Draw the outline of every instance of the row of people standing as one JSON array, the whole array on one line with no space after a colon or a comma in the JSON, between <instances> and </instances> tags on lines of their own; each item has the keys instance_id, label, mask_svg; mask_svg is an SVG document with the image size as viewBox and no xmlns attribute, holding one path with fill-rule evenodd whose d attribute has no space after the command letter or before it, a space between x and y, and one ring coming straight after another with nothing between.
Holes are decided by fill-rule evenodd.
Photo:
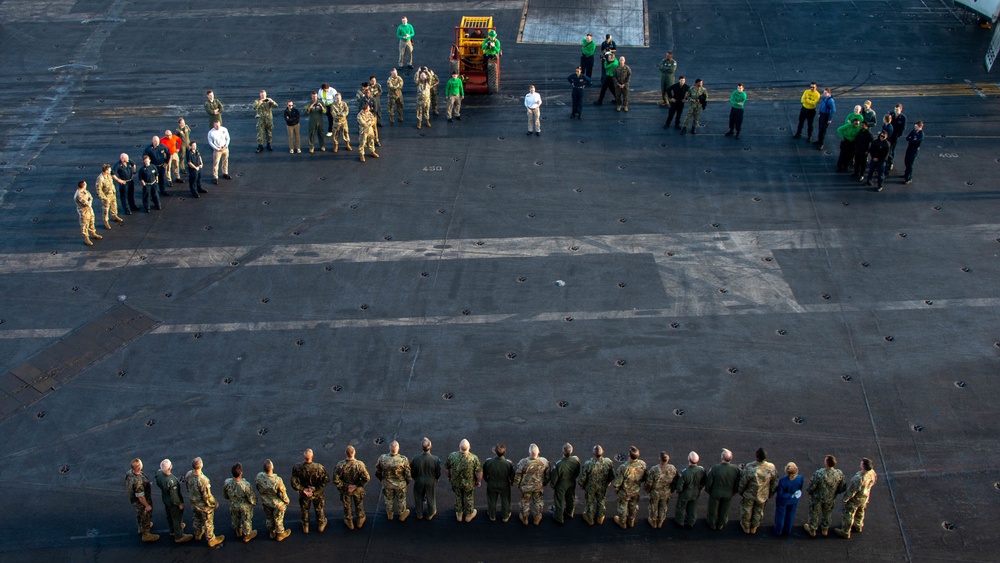
<instances>
[{"instance_id":1,"label":"row of people standing","mask_svg":"<svg viewBox=\"0 0 1000 563\"><path fill-rule=\"evenodd\" d=\"M308 130L307 139L310 153L326 151L323 123L324 115L327 123L325 137L333 137L333 153L339 152L340 143L344 142L346 150L352 150L348 120L351 108L340 93L328 83L323 83L317 91L310 94L311 98L306 104L304 110L308 119ZM372 76L362 83L355 96L358 117L359 135L362 139L361 150L362 162L366 146L371 156L378 158L373 148L381 146L378 128L383 127L381 95L383 90L376 77ZM415 77L417 92L417 128L431 127L430 114L440 115L438 108L438 76L427 67L421 67ZM404 121L403 78L394 67L386 81L388 89L388 114L390 124ZM292 100L287 100L284 114L288 135L289 153L301 153L300 123L302 116ZM457 74L453 75L446 85L448 120L456 119L461 120L461 102L464 97L464 88ZM267 143L266 148L270 150L270 134L262 138L261 122L270 122L271 109L274 105L255 105L258 122L258 153L263 150L262 139Z\"/></svg>"},{"instance_id":2,"label":"row of people standing","mask_svg":"<svg viewBox=\"0 0 1000 563\"><path fill-rule=\"evenodd\" d=\"M141 166L137 166L127 153L122 153L114 165L104 164L94 186L101 203L105 229L111 230L110 221L123 223L118 206L126 216L141 210L146 213L163 209L161 199L173 195L168 189L187 176L191 197L198 198L209 192L202 187L202 170L205 164L196 141L191 141L191 129L183 117L178 119L176 133L167 129L162 136L155 135L143 150ZM337 136L346 143L347 150L352 150L347 119L350 109L333 87L324 83L307 104L306 111L310 118L309 144L311 153L316 147L325 152L322 116L328 116L327 137ZM209 125L207 141L212 151L211 160L212 181L218 186L220 178L231 181L229 171L229 149L231 138L228 129L222 125L225 105L208 89L204 106ZM357 92L361 162L365 161L365 149L372 156L378 158L375 148L381 145L377 130L381 125L381 86L373 75ZM273 111L279 105L262 90L252 104L256 117L257 153L273 150ZM96 231L96 217L93 211L93 195L88 191L86 180L79 180L74 192L74 200L85 245L93 247L93 240L104 239ZM418 117L423 117L428 128L431 106L437 116L437 76L425 66L418 75ZM290 153L301 153L299 128L300 114L290 99L284 113L287 128ZM389 80L390 112L396 111L402 123L402 79L393 68ZM449 103L448 116L451 122L452 110L460 121L461 100L464 96L460 80L454 75L448 84ZM142 207L136 203L136 181L141 185ZM335 137L333 153L339 150L339 142Z\"/></svg>"},{"instance_id":3,"label":"row of people standing","mask_svg":"<svg viewBox=\"0 0 1000 563\"><path fill-rule=\"evenodd\" d=\"M534 444L529 445L527 455L515 464L506 458L506 447L502 442L493 448L494 456L481 463L464 438L445 461L431 453L433 443L426 437L420 443L422 453L411 460L399 453L399 443L391 441L388 452L377 459L374 474L381 483L388 520L405 521L410 515L406 491L412 482L416 518L431 520L437 515L435 490L443 469L455 494L456 521L470 523L478 514L474 498L474 489L487 484L487 517L507 523L511 516L511 489L516 486L520 494L519 520L525 525L539 525L543 519L545 487L553 487L553 519L559 526L576 516L576 487L583 491L586 504L581 518L589 525L603 525L608 488L617 492L617 511L612 520L623 529L636 526L640 493L644 490L649 494L648 524L656 530L667 520L671 495L678 495L673 522L681 528L694 528L698 499L703 490L708 494L707 521L710 529L723 530L728 521L732 497L740 496L740 526L746 535L758 532L767 500L776 497L774 535L789 534L805 483L794 462L787 464L782 478L763 449L757 449L755 460L738 467L732 464L733 453L723 448L719 463L706 472L696 452L688 453L687 466L678 471L666 452L660 452L657 463L647 467L636 446L630 447L627 459L616 469L599 444L593 447L593 457L581 463L568 442L562 448L560 460L551 464ZM302 532L308 534L314 512L317 532L324 532L328 524L325 509L325 488L332 482L340 493L345 527L352 530L362 528L367 518L364 507L365 487L372 480L366 465L355 457L355 449L349 445L331 476L323 465L315 461L311 448L304 451L302 461L292 468L290 486L298 492ZM876 477L871 460L866 458L848 485L835 457L829 454L809 482L810 514L804 528L809 535L827 535L837 495L844 495L842 526L833 531L843 537L862 531L866 506ZM255 480L256 491L243 477L242 464L236 463L224 485L224 498L229 500L233 529L245 543L258 535L253 528L253 511L260 497L270 538L282 541L292 533L284 525L284 513L290 502L283 480L274 473L274 464L267 459ZM193 535L183 533L183 498L169 458L162 461L155 480L160 489L171 535L176 543L205 539L211 548L225 540L214 533L214 512L218 507L200 457L193 459L192 468L184 478L193 512ZM142 461L135 458L124 483L136 515L138 532L143 542L156 542L160 537L151 531L152 498L150 481L142 471Z\"/></svg>"},{"instance_id":4,"label":"row of people standing","mask_svg":"<svg viewBox=\"0 0 1000 563\"><path fill-rule=\"evenodd\" d=\"M837 166L837 172L851 172L854 179L882 191L884 179L894 167L894 160L898 141L902 138L907 126L907 119L901 103L897 103L891 112L886 113L880 120L870 100L865 100L862 105L857 105L840 126L836 127L836 133L841 142ZM792 138L801 139L803 129L806 128L807 140L820 150L824 149L825 136L836 112L836 104L830 89L826 88L820 93L817 85L814 81L803 93L800 100L801 104L796 131ZM905 169L902 182L909 185L912 181L913 169L923 138L923 121L916 121L906 138L907 146L904 158ZM813 142L813 120L818 121L818 138Z\"/></svg>"},{"instance_id":5,"label":"row of people standing","mask_svg":"<svg viewBox=\"0 0 1000 563\"><path fill-rule=\"evenodd\" d=\"M150 209L162 210L160 198L173 195L166 189L176 182L181 182L181 172L187 173L192 198L197 198L208 192L201 187L201 170L204 164L196 142L189 141L190 128L181 117L178 121L178 135L167 129L163 137L153 136L150 144L144 148L141 167L137 168L127 153L121 153L115 165L103 164L94 184L95 190L101 202L103 221L106 230L111 230L111 221L123 224L124 220L119 216L119 203L123 214L130 215L141 210L150 213ZM77 209L85 245L93 247L93 240L104 239L96 231L96 218L93 211L93 197L88 190L86 181L82 180L77 183L74 199ZM142 207L138 206L135 199L135 184L137 180L141 183Z\"/></svg>"},{"instance_id":6,"label":"row of people standing","mask_svg":"<svg viewBox=\"0 0 1000 563\"><path fill-rule=\"evenodd\" d=\"M657 67L661 74L660 85L660 106L670 108L664 128L669 128L671 120L682 134L696 134L702 111L707 108L708 94L702 79L696 79L693 87L686 83L686 77L682 76L675 82L678 63L672 51L668 51ZM605 94L610 93L617 110L628 112L632 71L625 57L617 55L617 44L609 33L601 44L601 89L594 105L603 106ZM567 77L572 89L572 109L570 117L582 118L583 89L591 85L597 47L592 34L587 34L581 41L581 62L575 73ZM742 127L742 111L746 96L744 92L742 101L735 101L736 95L732 99L734 111L730 115L730 132L738 138ZM737 89L743 93L742 83ZM685 123L681 127L682 117ZM685 116L685 106L688 110Z\"/></svg>"},{"instance_id":7,"label":"row of people standing","mask_svg":"<svg viewBox=\"0 0 1000 563\"><path fill-rule=\"evenodd\" d=\"M892 112L885 115L879 132L873 132L879 121L869 99L853 113L859 117L859 127L854 127L850 116L837 131L842 142L838 171L845 171L853 164L855 178L881 191L883 179L893 167L896 145L905 132L906 117L902 112L902 104L896 104ZM657 67L660 73L660 106L670 108L663 128L667 129L671 124L683 134L695 134L702 112L707 106L708 94L701 79L696 79L693 88L687 84L684 75L674 82L678 64L672 51L668 51ZM837 107L829 87L821 95L815 82L800 97L801 106L794 138L800 138L805 125L808 141L823 151L826 133ZM615 60L617 45L608 34L601 45L603 69L601 93L594 105L602 105L605 93L610 90L619 110L628 111L628 88L632 73L622 56ZM581 64L576 73L568 78L573 90L573 108L570 117L581 118L583 89L590 85L596 48L592 35L588 34L582 41ZM725 135L740 138L747 95L741 82L730 95L729 128ZM923 136L923 121L918 121L906 138L908 144L904 161L903 184L911 184L913 167ZM818 121L817 140L813 141L814 121ZM862 129L872 131L870 140ZM683 110L689 103L686 117Z\"/></svg>"}]
</instances>

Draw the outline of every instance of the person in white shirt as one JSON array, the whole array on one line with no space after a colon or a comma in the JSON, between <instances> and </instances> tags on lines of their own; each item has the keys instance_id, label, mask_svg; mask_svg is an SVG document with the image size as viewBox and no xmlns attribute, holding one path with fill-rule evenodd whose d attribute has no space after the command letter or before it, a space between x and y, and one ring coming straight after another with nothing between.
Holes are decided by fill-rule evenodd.
<instances>
[{"instance_id":1,"label":"person in white shirt","mask_svg":"<svg viewBox=\"0 0 1000 563\"><path fill-rule=\"evenodd\" d=\"M334 133L334 122L333 115L331 110L334 103L336 102L335 97L338 93L336 89L332 87L327 83L323 83L317 93L319 99L326 109L326 114L328 122L328 130L326 134L327 137L332 137Z\"/></svg>"},{"instance_id":2,"label":"person in white shirt","mask_svg":"<svg viewBox=\"0 0 1000 563\"><path fill-rule=\"evenodd\" d=\"M212 171L214 182L218 186L220 168L222 173L222 177L228 180L232 180L228 169L229 153L230 135L227 128L223 127L218 120L209 131L207 137L208 142L213 150L213 162Z\"/></svg>"},{"instance_id":3,"label":"person in white shirt","mask_svg":"<svg viewBox=\"0 0 1000 563\"><path fill-rule=\"evenodd\" d=\"M528 94L525 97L524 104L527 109L528 121L528 133L529 137L533 132L536 136L540 136L540 107L542 103L541 96L535 90L535 85L530 85Z\"/></svg>"}]
</instances>

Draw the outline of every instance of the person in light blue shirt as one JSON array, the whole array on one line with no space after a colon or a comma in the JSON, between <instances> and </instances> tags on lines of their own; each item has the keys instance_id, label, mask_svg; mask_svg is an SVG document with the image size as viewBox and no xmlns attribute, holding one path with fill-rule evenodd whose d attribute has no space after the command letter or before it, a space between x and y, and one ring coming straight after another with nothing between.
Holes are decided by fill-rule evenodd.
<instances>
[{"instance_id":1,"label":"person in light blue shirt","mask_svg":"<svg viewBox=\"0 0 1000 563\"><path fill-rule=\"evenodd\" d=\"M829 88L825 88L818 105L818 133L817 140L813 143L821 151L824 147L824 138L828 127L832 122L832 117L836 112L835 101Z\"/></svg>"}]
</instances>

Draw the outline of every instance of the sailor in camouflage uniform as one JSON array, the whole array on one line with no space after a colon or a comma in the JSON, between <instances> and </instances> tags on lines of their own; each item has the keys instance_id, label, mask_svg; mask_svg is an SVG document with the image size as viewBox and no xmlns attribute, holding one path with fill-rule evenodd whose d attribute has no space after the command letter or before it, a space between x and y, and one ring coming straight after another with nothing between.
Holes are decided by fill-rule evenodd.
<instances>
[{"instance_id":1,"label":"sailor in camouflage uniform","mask_svg":"<svg viewBox=\"0 0 1000 563\"><path fill-rule=\"evenodd\" d=\"M677 471L675 466L669 463L669 455L665 452L660 452L659 463L653 466L646 471L644 482L644 488L649 494L649 513L648 522L652 528L661 528L668 513L669 501L677 479Z\"/></svg>"},{"instance_id":2,"label":"sailor in camouflage uniform","mask_svg":"<svg viewBox=\"0 0 1000 563\"><path fill-rule=\"evenodd\" d=\"M256 152L259 153L264 149L265 142L267 151L273 151L271 144L273 129L273 109L277 107L277 103L273 99L268 97L265 90L261 90L259 94L259 98L253 102L252 106L256 114L256 125L258 146Z\"/></svg>"},{"instance_id":3,"label":"sailor in camouflage uniform","mask_svg":"<svg viewBox=\"0 0 1000 563\"><path fill-rule=\"evenodd\" d=\"M241 463L236 463L231 470L233 477L228 479L224 483L224 498L230 501L230 512L233 526L237 537L241 537L246 544L257 536L257 531L253 529L253 510L257 503L257 499L252 487L242 476L243 472Z\"/></svg>"},{"instance_id":4,"label":"sailor in camouflage uniform","mask_svg":"<svg viewBox=\"0 0 1000 563\"><path fill-rule=\"evenodd\" d=\"M374 146L381 147L377 128L379 121L376 111L376 101L374 97L370 81L362 82L361 89L356 93L357 110L359 117L362 112L362 107L367 106L373 120L372 129L372 133L374 140Z\"/></svg>"},{"instance_id":5,"label":"sailor in camouflage uniform","mask_svg":"<svg viewBox=\"0 0 1000 563\"><path fill-rule=\"evenodd\" d=\"M376 478L382 482L383 493L386 503L387 517L390 521L394 519L394 514L398 514L400 522L404 522L411 512L406 507L407 486L412 482L410 463L407 457L399 454L399 444L395 440L390 443L388 454L384 454L379 457L375 470Z\"/></svg>"},{"instance_id":6,"label":"sailor in camouflage uniform","mask_svg":"<svg viewBox=\"0 0 1000 563\"><path fill-rule=\"evenodd\" d=\"M142 541L147 543L158 541L159 536L151 533L152 524L151 519L152 508L151 497L151 486L149 481L142 471L142 462L139 458L135 458L131 460L131 469L126 475L124 481L126 490L129 496L129 500L136 513L137 527Z\"/></svg>"},{"instance_id":7,"label":"sailor in camouflage uniform","mask_svg":"<svg viewBox=\"0 0 1000 563\"><path fill-rule=\"evenodd\" d=\"M438 108L438 86L440 83L440 79L434 72L434 71L425 66L424 71L428 73L429 79L430 105L434 115L440 115Z\"/></svg>"},{"instance_id":8,"label":"sailor in camouflage uniform","mask_svg":"<svg viewBox=\"0 0 1000 563\"><path fill-rule=\"evenodd\" d=\"M562 459L556 462L550 483L554 490L554 511L553 516L556 522L561 525L567 520L571 520L575 513L575 496L576 482L581 470L581 464L579 458L573 455L573 446L567 442L562 449Z\"/></svg>"},{"instance_id":9,"label":"sailor in camouflage uniform","mask_svg":"<svg viewBox=\"0 0 1000 563\"><path fill-rule=\"evenodd\" d=\"M678 494L678 499L675 512L675 525L693 529L696 519L696 512L697 500L706 482L706 473L703 467L699 465L700 455L693 451L688 454L688 465L681 471L677 481L676 487Z\"/></svg>"},{"instance_id":10,"label":"sailor in camouflage uniform","mask_svg":"<svg viewBox=\"0 0 1000 563\"><path fill-rule=\"evenodd\" d=\"M310 504L315 510L319 532L323 532L327 524L327 519L324 510L325 503L324 490L326 485L330 483L330 478L324 466L313 461L314 452L310 449L306 449L303 453L303 462L295 465L292 470L290 481L292 488L300 493L299 500L303 533L309 533L310 510Z\"/></svg>"},{"instance_id":11,"label":"sailor in camouflage uniform","mask_svg":"<svg viewBox=\"0 0 1000 563\"><path fill-rule=\"evenodd\" d=\"M180 490L180 481L172 473L172 463L168 458L160 462L160 467L154 479L161 491L162 499L167 515L170 534L176 543L184 543L194 538L191 534L183 534L184 525L183 520L183 500Z\"/></svg>"},{"instance_id":12,"label":"sailor in camouflage uniform","mask_svg":"<svg viewBox=\"0 0 1000 563\"><path fill-rule=\"evenodd\" d=\"M93 246L91 239L99 240L103 238L102 236L97 234L94 223L94 214L92 206L92 196L87 189L87 182L80 180L74 195L74 201L78 212L81 229L84 240L84 244L88 246Z\"/></svg>"},{"instance_id":13,"label":"sailor in camouflage uniform","mask_svg":"<svg viewBox=\"0 0 1000 563\"><path fill-rule=\"evenodd\" d=\"M544 487L548 483L551 473L551 468L547 459L539 456L539 447L535 444L529 444L529 456L518 461L515 473L515 483L521 492L520 511L520 519L526 526L533 511L533 524L539 525L543 516L544 503L543 499Z\"/></svg>"},{"instance_id":14,"label":"sailor in camouflage uniform","mask_svg":"<svg viewBox=\"0 0 1000 563\"><path fill-rule=\"evenodd\" d=\"M840 528L835 528L834 533L848 540L852 532L861 533L863 528L865 512L869 499L871 489L876 482L877 476L873 468L873 461L867 458L863 458L860 465L860 470L853 477L844 495L844 502L842 516L842 523Z\"/></svg>"},{"instance_id":15,"label":"sailor in camouflage uniform","mask_svg":"<svg viewBox=\"0 0 1000 563\"><path fill-rule=\"evenodd\" d=\"M382 127L381 106L381 96L383 92L382 86L378 84L376 76L370 76L369 85L370 99L372 103L370 108L376 119L376 127Z\"/></svg>"},{"instance_id":16,"label":"sailor in camouflage uniform","mask_svg":"<svg viewBox=\"0 0 1000 563\"><path fill-rule=\"evenodd\" d=\"M474 519L478 512L474 507L474 487L480 487L482 483L482 466L478 456L470 452L470 442L464 438L459 445L459 450L448 455L446 463L446 472L456 497L456 520L470 522Z\"/></svg>"},{"instance_id":17,"label":"sailor in camouflage uniform","mask_svg":"<svg viewBox=\"0 0 1000 563\"><path fill-rule=\"evenodd\" d=\"M397 69L393 68L390 76L387 81L388 93L388 114L390 123L394 123L394 116L398 115L399 121L403 123L403 112L404 106L402 93L402 89L404 82L402 77L398 75Z\"/></svg>"},{"instance_id":18,"label":"sailor in camouflage uniform","mask_svg":"<svg viewBox=\"0 0 1000 563\"><path fill-rule=\"evenodd\" d=\"M613 486L617 493L618 499L618 511L613 520L622 528L634 527L638 509L638 500L641 489L641 484L644 479L647 467L645 462L639 459L640 451L636 446L630 446L628 460L621 465L616 471Z\"/></svg>"},{"instance_id":19,"label":"sailor in camouflage uniform","mask_svg":"<svg viewBox=\"0 0 1000 563\"><path fill-rule=\"evenodd\" d=\"M335 96L335 101L331 106L329 110L333 116L335 123L335 128L333 136L335 154L339 149L339 144L338 139L343 140L348 151L352 150L350 142L349 127L347 117L350 111L349 105L343 99L339 91Z\"/></svg>"},{"instance_id":20,"label":"sailor in camouflage uniform","mask_svg":"<svg viewBox=\"0 0 1000 563\"><path fill-rule=\"evenodd\" d=\"M824 462L824 467L815 471L809 483L807 491L810 495L810 503L808 521L802 526L810 536L815 537L817 530L824 536L828 535L828 531L832 520L832 513L837 496L846 490L845 478L843 472L836 468L837 461L834 455L826 455Z\"/></svg>"},{"instance_id":21,"label":"sailor in camouflage uniform","mask_svg":"<svg viewBox=\"0 0 1000 563\"><path fill-rule=\"evenodd\" d=\"M376 136L375 118L367 105L362 105L360 111L357 116L358 132L360 140L359 145L360 161L365 163L365 151L367 149L372 157L378 158L379 156L375 151Z\"/></svg>"},{"instance_id":22,"label":"sailor in camouflage uniform","mask_svg":"<svg viewBox=\"0 0 1000 563\"><path fill-rule=\"evenodd\" d=\"M192 460L192 470L186 474L185 481L193 511L193 528L195 540L206 539L209 547L214 547L222 543L225 538L214 534L214 511L220 505L211 493L209 479L202 474L203 462L199 456Z\"/></svg>"},{"instance_id":23,"label":"sailor in camouflage uniform","mask_svg":"<svg viewBox=\"0 0 1000 563\"><path fill-rule=\"evenodd\" d=\"M348 529L361 528L366 520L366 516L363 505L365 494L364 486L370 481L370 476L364 463L359 460L355 459L355 447L348 445L345 450L345 459L337 464L334 477L334 484L340 493L344 511L344 521Z\"/></svg>"},{"instance_id":24,"label":"sailor in camouflage uniform","mask_svg":"<svg viewBox=\"0 0 1000 563\"><path fill-rule=\"evenodd\" d=\"M767 500L775 494L778 488L779 480L775 466L766 460L767 454L763 448L759 448L755 453L756 461L745 464L741 476L738 491L742 495L741 506L741 527L746 534L755 534L759 526Z\"/></svg>"},{"instance_id":25,"label":"sailor in camouflage uniform","mask_svg":"<svg viewBox=\"0 0 1000 563\"><path fill-rule=\"evenodd\" d=\"M125 222L118 216L117 209L118 207L116 195L116 188L110 172L111 168L111 164L103 164L101 173L95 181L95 188L102 204L102 211L105 229L110 230L109 216L116 222L121 223Z\"/></svg>"},{"instance_id":26,"label":"sailor in camouflage uniform","mask_svg":"<svg viewBox=\"0 0 1000 563\"><path fill-rule=\"evenodd\" d=\"M603 524L605 516L605 500L608 488L614 477L614 469L612 461L603 457L603 447L596 444L593 449L594 457L584 462L577 483L585 493L586 507L583 518L588 525Z\"/></svg>"},{"instance_id":27,"label":"sailor in camouflage uniform","mask_svg":"<svg viewBox=\"0 0 1000 563\"><path fill-rule=\"evenodd\" d=\"M417 95L416 99L417 113L417 129L421 129L425 122L427 127L432 127L429 118L431 107L431 92L433 91L430 85L430 78L427 72L421 71L417 76L416 81Z\"/></svg>"},{"instance_id":28,"label":"sailor in camouflage uniform","mask_svg":"<svg viewBox=\"0 0 1000 563\"><path fill-rule=\"evenodd\" d=\"M285 529L283 522L285 511L290 501L282 478L273 474L273 462L269 459L264 462L263 471L257 474L255 481L256 488L260 496L266 519L266 524L270 537L280 542L291 535L291 530Z\"/></svg>"}]
</instances>

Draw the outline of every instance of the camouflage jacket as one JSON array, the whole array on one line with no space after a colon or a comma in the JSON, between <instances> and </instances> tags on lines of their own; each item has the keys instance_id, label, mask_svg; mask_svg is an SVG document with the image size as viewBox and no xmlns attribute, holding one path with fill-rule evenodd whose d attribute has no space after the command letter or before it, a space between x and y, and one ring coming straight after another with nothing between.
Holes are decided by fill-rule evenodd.
<instances>
[{"instance_id":1,"label":"camouflage jacket","mask_svg":"<svg viewBox=\"0 0 1000 563\"><path fill-rule=\"evenodd\" d=\"M273 121L273 108L277 107L277 104L272 100L268 99L262 100L258 99L253 102L253 107L256 112L256 119L263 121Z\"/></svg>"},{"instance_id":2,"label":"camouflage jacket","mask_svg":"<svg viewBox=\"0 0 1000 563\"><path fill-rule=\"evenodd\" d=\"M318 496L322 497L325 486L329 484L330 478L324 466L318 463L312 462L302 462L293 466L290 482L293 489L300 492L309 487L314 487L313 496Z\"/></svg>"},{"instance_id":3,"label":"camouflage jacket","mask_svg":"<svg viewBox=\"0 0 1000 563\"><path fill-rule=\"evenodd\" d=\"M526 457L519 461L516 468L515 477L515 484L519 486L520 490L525 493L542 492L545 486L548 482L551 474L551 468L547 459L540 456L535 458Z\"/></svg>"},{"instance_id":4,"label":"camouflage jacket","mask_svg":"<svg viewBox=\"0 0 1000 563\"><path fill-rule=\"evenodd\" d=\"M627 461L617 468L615 474L615 478L613 482L613 486L619 495L633 496L638 495L641 489L641 484L645 476L647 466L645 462L637 459Z\"/></svg>"},{"instance_id":5,"label":"camouflage jacket","mask_svg":"<svg viewBox=\"0 0 1000 563\"><path fill-rule=\"evenodd\" d=\"M278 476L273 474L269 475L265 472L261 472L257 474L255 481L256 488L261 497L262 505L271 508L283 508L290 502L282 479Z\"/></svg>"},{"instance_id":6,"label":"camouflage jacket","mask_svg":"<svg viewBox=\"0 0 1000 563\"><path fill-rule=\"evenodd\" d=\"M745 465L741 477L738 491L744 499L753 499L762 503L775 494L779 483L779 479L774 464L768 461L758 462L754 461Z\"/></svg>"},{"instance_id":7,"label":"camouflage jacket","mask_svg":"<svg viewBox=\"0 0 1000 563\"><path fill-rule=\"evenodd\" d=\"M387 82L390 97L398 98L402 96L401 90L404 82L402 77L397 75L397 76L389 78Z\"/></svg>"},{"instance_id":8,"label":"camouflage jacket","mask_svg":"<svg viewBox=\"0 0 1000 563\"><path fill-rule=\"evenodd\" d=\"M110 173L106 174L102 173L97 176L95 183L95 187L96 191L101 198L108 198L116 194L115 184Z\"/></svg>"},{"instance_id":9,"label":"camouflage jacket","mask_svg":"<svg viewBox=\"0 0 1000 563\"><path fill-rule=\"evenodd\" d=\"M680 472L676 485L679 500L687 501L697 499L707 480L705 471L703 467L699 465L689 465Z\"/></svg>"},{"instance_id":10,"label":"camouflage jacket","mask_svg":"<svg viewBox=\"0 0 1000 563\"><path fill-rule=\"evenodd\" d=\"M429 101L431 89L430 84L428 80L417 80L416 84L417 92L417 101Z\"/></svg>"},{"instance_id":11,"label":"camouflage jacket","mask_svg":"<svg viewBox=\"0 0 1000 563\"><path fill-rule=\"evenodd\" d=\"M873 469L869 471L858 471L853 477L844 495L844 505L850 504L859 505L867 503L871 489L877 480L877 476Z\"/></svg>"},{"instance_id":12,"label":"camouflage jacket","mask_svg":"<svg viewBox=\"0 0 1000 563\"><path fill-rule=\"evenodd\" d=\"M151 507L151 484L143 472L136 474L130 470L126 475L124 481L127 492L129 496L130 503L134 505L141 505L142 503L138 497L140 496L144 497Z\"/></svg>"},{"instance_id":13,"label":"camouflage jacket","mask_svg":"<svg viewBox=\"0 0 1000 563\"><path fill-rule=\"evenodd\" d=\"M614 71L614 79L617 84L622 84L628 86L630 82L631 76L631 68L624 64L620 64Z\"/></svg>"},{"instance_id":14,"label":"camouflage jacket","mask_svg":"<svg viewBox=\"0 0 1000 563\"><path fill-rule=\"evenodd\" d=\"M370 111L366 113L358 113L357 119L359 135L373 134L373 130L376 120L375 114Z\"/></svg>"},{"instance_id":15,"label":"camouflage jacket","mask_svg":"<svg viewBox=\"0 0 1000 563\"><path fill-rule=\"evenodd\" d=\"M190 501L194 509L202 511L214 510L219 504L212 494L210 488L210 480L202 474L195 473L192 469L185 475L185 482L187 486Z\"/></svg>"},{"instance_id":16,"label":"camouflage jacket","mask_svg":"<svg viewBox=\"0 0 1000 563\"><path fill-rule=\"evenodd\" d=\"M832 469L824 467L815 471L809 483L807 490L810 495L811 502L826 504L831 504L835 501L835 497L846 490L845 476L841 470L834 468Z\"/></svg>"},{"instance_id":17,"label":"camouflage jacket","mask_svg":"<svg viewBox=\"0 0 1000 563\"><path fill-rule=\"evenodd\" d=\"M656 464L647 470L644 479L644 488L650 495L650 497L664 499L670 497L674 488L677 477L677 471L675 466L671 464Z\"/></svg>"},{"instance_id":18,"label":"camouflage jacket","mask_svg":"<svg viewBox=\"0 0 1000 563\"><path fill-rule=\"evenodd\" d=\"M88 210L92 211L92 205L93 199L91 193L85 188L76 190L74 197L78 213L82 215L84 213Z\"/></svg>"},{"instance_id":19,"label":"camouflage jacket","mask_svg":"<svg viewBox=\"0 0 1000 563\"><path fill-rule=\"evenodd\" d=\"M581 463L577 456L572 455L563 458L556 462L550 481L551 486L558 491L569 491L574 489L581 470Z\"/></svg>"},{"instance_id":20,"label":"camouflage jacket","mask_svg":"<svg viewBox=\"0 0 1000 563\"><path fill-rule=\"evenodd\" d=\"M253 507L257 505L257 499L252 487L246 479L240 479L230 478L225 481L223 490L225 499L229 500L234 505L248 507Z\"/></svg>"},{"instance_id":21,"label":"camouflage jacket","mask_svg":"<svg viewBox=\"0 0 1000 563\"><path fill-rule=\"evenodd\" d=\"M606 492L608 486L614 478L614 471L613 464L610 459L603 457L597 459L591 458L584 463L577 481L579 486L588 493L602 492Z\"/></svg>"},{"instance_id":22,"label":"camouflage jacket","mask_svg":"<svg viewBox=\"0 0 1000 563\"><path fill-rule=\"evenodd\" d=\"M345 101L335 102L335 103L331 105L330 110L336 120L345 120L349 114L350 110L349 104Z\"/></svg>"},{"instance_id":23,"label":"camouflage jacket","mask_svg":"<svg viewBox=\"0 0 1000 563\"><path fill-rule=\"evenodd\" d=\"M376 465L375 472L376 478L381 480L384 488L394 490L400 490L405 489L412 480L410 465L407 457L399 454L384 454L379 457Z\"/></svg>"},{"instance_id":24,"label":"camouflage jacket","mask_svg":"<svg viewBox=\"0 0 1000 563\"><path fill-rule=\"evenodd\" d=\"M469 490L475 486L477 479L477 474L482 473L482 466L478 456L469 452L464 453L456 451L449 454L446 463L446 468L449 473L449 479L453 489Z\"/></svg>"},{"instance_id":25,"label":"camouflage jacket","mask_svg":"<svg viewBox=\"0 0 1000 563\"><path fill-rule=\"evenodd\" d=\"M342 494L363 494L363 490L359 493L359 489L362 489L370 480L370 476L364 463L356 459L345 459L338 463L335 470L334 481L334 485ZM358 488L353 493L348 493L348 488L352 485Z\"/></svg>"}]
</instances>

